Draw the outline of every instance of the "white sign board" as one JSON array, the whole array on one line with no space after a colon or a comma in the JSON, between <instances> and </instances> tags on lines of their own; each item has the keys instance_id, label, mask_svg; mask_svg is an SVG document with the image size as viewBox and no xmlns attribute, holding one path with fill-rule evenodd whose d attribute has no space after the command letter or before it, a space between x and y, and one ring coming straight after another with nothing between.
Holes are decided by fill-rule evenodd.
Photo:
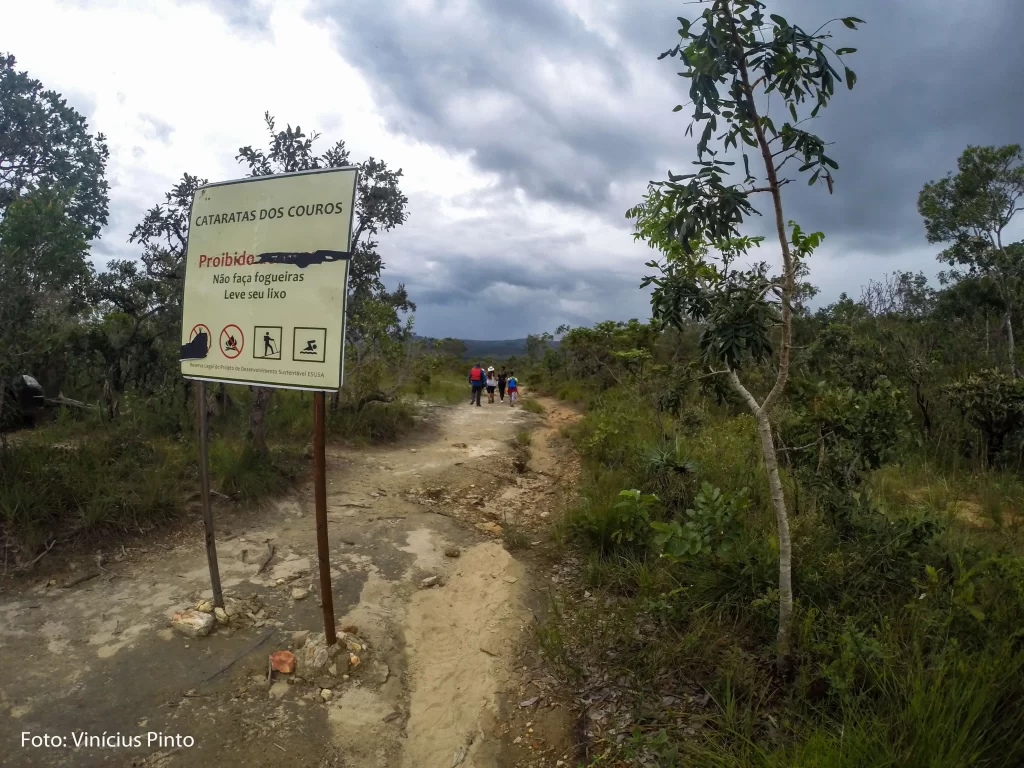
<instances>
[{"instance_id":1,"label":"white sign board","mask_svg":"<svg viewBox=\"0 0 1024 768\"><path fill-rule=\"evenodd\" d=\"M252 178L207 185L196 191L190 214L183 297L181 371L186 378L274 387L331 391L339 389L343 380L345 311L352 228L358 169L340 168Z\"/></svg>"}]
</instances>

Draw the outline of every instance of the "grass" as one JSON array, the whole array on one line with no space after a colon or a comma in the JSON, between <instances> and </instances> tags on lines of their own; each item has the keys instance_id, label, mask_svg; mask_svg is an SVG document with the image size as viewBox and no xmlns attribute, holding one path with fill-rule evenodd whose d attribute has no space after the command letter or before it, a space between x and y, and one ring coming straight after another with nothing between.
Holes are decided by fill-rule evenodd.
<instances>
[{"instance_id":1,"label":"grass","mask_svg":"<svg viewBox=\"0 0 1024 768\"><path fill-rule=\"evenodd\" d=\"M525 447L530 446L532 441L532 433L530 429L526 428L522 428L517 431L516 436L516 441L518 445Z\"/></svg>"},{"instance_id":2,"label":"grass","mask_svg":"<svg viewBox=\"0 0 1024 768\"><path fill-rule=\"evenodd\" d=\"M507 551L512 552L529 548L530 543L528 534L513 523L506 520L503 524L503 531L502 533L503 543Z\"/></svg>"},{"instance_id":3,"label":"grass","mask_svg":"<svg viewBox=\"0 0 1024 768\"><path fill-rule=\"evenodd\" d=\"M547 411L540 402L530 398L524 398L521 403L521 407L525 410L535 414L542 415Z\"/></svg>"},{"instance_id":4,"label":"grass","mask_svg":"<svg viewBox=\"0 0 1024 768\"><path fill-rule=\"evenodd\" d=\"M183 400L179 386L160 396L144 399L127 394L122 401L120 419L111 423L102 412L60 411L56 421L34 430L19 432L0 453L0 531L10 548L27 556L39 552L49 541L99 540L112 535L138 533L172 521L182 514L188 496L198 489L197 446L195 442L195 402ZM251 391L245 386L225 386L228 405L211 418L209 454L212 485L239 503L259 504L287 492L309 463L305 450L312 440L312 393L276 390L266 417L270 454L261 458L246 442ZM343 407L327 413L327 437L359 443L392 442L415 428L415 405L402 399L387 403L372 402L359 409ZM455 383L442 378L437 381L437 391L442 392ZM214 397L221 391L214 386L209 393Z\"/></svg>"},{"instance_id":5,"label":"grass","mask_svg":"<svg viewBox=\"0 0 1024 768\"><path fill-rule=\"evenodd\" d=\"M432 402L452 405L467 401L470 393L469 383L466 377L450 372L434 372L427 377L408 384L403 391L420 399Z\"/></svg>"},{"instance_id":6,"label":"grass","mask_svg":"<svg viewBox=\"0 0 1024 768\"><path fill-rule=\"evenodd\" d=\"M244 441L219 439L212 442L209 449L210 472L220 491L238 501L259 505L280 496L292 487L302 468L309 463L302 452L294 448L273 448L269 456L261 457Z\"/></svg>"},{"instance_id":7,"label":"grass","mask_svg":"<svg viewBox=\"0 0 1024 768\"><path fill-rule=\"evenodd\" d=\"M572 436L583 463L578 496L555 535L575 547L582 565L577 582L558 595L539 639L552 671L570 686L586 691L616 679L620 693L618 715L592 722L593 765L824 766L1006 766L1024 764L1024 653L1018 640L1024 616L1024 540L1016 523L1024 501L1024 484L1011 473L940 469L913 453L872 473L857 495L830 498L838 508L808 502L817 493L785 475L786 493L800 497L791 519L796 597L791 677L780 679L773 660L777 617L777 549L773 516L752 419L709 409L673 426L679 439L671 442L644 404L612 390L595 399ZM704 481L735 495L745 488L752 504L743 515L710 531L711 538L728 535L731 547L661 558L650 521L688 519L696 491ZM618 492L631 487L658 494L660 501L646 509L623 503ZM628 724L618 735L607 728L623 717ZM664 696L681 697L684 704L665 706ZM706 704L684 703L706 693ZM963 517L968 504L979 520Z\"/></svg>"},{"instance_id":8,"label":"grass","mask_svg":"<svg viewBox=\"0 0 1024 768\"><path fill-rule=\"evenodd\" d=\"M88 439L73 438L49 444L37 434L0 450L0 521L9 544L29 555L56 537L97 539L112 533L125 533L141 531L175 518L183 510L182 485L191 483L195 477L188 443L162 439L145 439L127 428L117 428L90 435Z\"/></svg>"}]
</instances>

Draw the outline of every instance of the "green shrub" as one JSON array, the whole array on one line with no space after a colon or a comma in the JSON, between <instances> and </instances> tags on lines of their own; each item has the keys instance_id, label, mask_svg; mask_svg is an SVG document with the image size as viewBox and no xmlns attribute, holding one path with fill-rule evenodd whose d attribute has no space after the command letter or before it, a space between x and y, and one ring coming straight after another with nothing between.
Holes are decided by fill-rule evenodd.
<instances>
[{"instance_id":1,"label":"green shrub","mask_svg":"<svg viewBox=\"0 0 1024 768\"><path fill-rule=\"evenodd\" d=\"M715 557L724 557L732 553L740 536L742 525L740 517L750 506L744 490L735 495L723 494L721 490L704 483L694 502L694 507L686 510L686 520L681 523L677 521L664 522L652 521L651 525L657 533L655 542L665 556L676 561L701 555L711 555Z\"/></svg>"}]
</instances>

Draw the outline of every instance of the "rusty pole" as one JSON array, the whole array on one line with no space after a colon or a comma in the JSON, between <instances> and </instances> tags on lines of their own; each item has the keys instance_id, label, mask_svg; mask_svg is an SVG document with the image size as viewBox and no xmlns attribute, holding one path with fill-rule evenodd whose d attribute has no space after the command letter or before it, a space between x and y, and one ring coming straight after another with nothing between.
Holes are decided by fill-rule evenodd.
<instances>
[{"instance_id":1,"label":"rusty pole","mask_svg":"<svg viewBox=\"0 0 1024 768\"><path fill-rule=\"evenodd\" d=\"M336 635L333 602L333 595L329 559L329 550L326 509L325 412L325 392L319 391L313 394L313 446L315 510L321 596L326 640L328 645L336 644Z\"/></svg>"},{"instance_id":2,"label":"rusty pole","mask_svg":"<svg viewBox=\"0 0 1024 768\"><path fill-rule=\"evenodd\" d=\"M207 446L208 440L206 386L205 381L198 381L196 401L199 448L199 460L202 508L205 532L205 541L211 580L214 606L224 608L224 603L219 573L210 496L210 483Z\"/></svg>"}]
</instances>

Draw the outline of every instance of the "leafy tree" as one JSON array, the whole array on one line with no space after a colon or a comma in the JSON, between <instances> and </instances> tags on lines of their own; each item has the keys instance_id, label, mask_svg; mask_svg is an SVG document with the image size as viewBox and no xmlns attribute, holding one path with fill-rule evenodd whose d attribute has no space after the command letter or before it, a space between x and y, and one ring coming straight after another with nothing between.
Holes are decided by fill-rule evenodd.
<instances>
[{"instance_id":1,"label":"leafy tree","mask_svg":"<svg viewBox=\"0 0 1024 768\"><path fill-rule=\"evenodd\" d=\"M92 292L104 315L89 328L89 346L101 356L104 366L103 398L110 419L118 417L120 400L130 379L140 384L148 377L170 374L180 346L177 335L167 330L174 323L156 322L158 316L167 316L167 285L140 268L138 262L127 260L110 261L107 270L97 276Z\"/></svg>"},{"instance_id":2,"label":"leafy tree","mask_svg":"<svg viewBox=\"0 0 1024 768\"><path fill-rule=\"evenodd\" d=\"M0 223L0 373L0 411L3 407L4 385L14 374L29 372L57 356L78 318L88 310L87 296L94 271L88 259L87 230L67 215L68 192L37 190L12 201Z\"/></svg>"},{"instance_id":3,"label":"leafy tree","mask_svg":"<svg viewBox=\"0 0 1024 768\"><path fill-rule=\"evenodd\" d=\"M793 180L782 175L785 164L795 160L811 185L823 181L831 192L836 161L827 156L825 141L802 127L801 109L814 118L829 102L839 81L852 88L857 76L847 67L841 76L833 62L855 49L831 49L826 24L811 34L777 14L765 17L765 3L755 0L712 0L697 23L680 17L679 43L661 56L679 58L686 68L680 74L689 80L693 111L688 133L702 123L695 173L679 175L670 172L668 181L651 185L642 203L626 213L636 220L636 235L664 253L666 261L649 263L661 273L645 279L644 286L653 285L652 304L655 317L680 329L693 320L703 325L700 342L703 359L727 377L757 420L779 535L779 608L778 651L780 667L788 666L793 606L792 559L787 506L779 473L770 417L788 381L791 357L793 317L806 260L821 241L821 233L805 233L792 221L787 229L781 189ZM739 235L743 220L757 212L752 198L760 193L770 196L781 257L781 274L772 275L764 262L743 271L734 266L764 239ZM759 402L737 374L748 361L759 363L774 360L777 372L769 393ZM710 143L718 130L726 152L731 148L742 153L743 172L737 181L732 175L733 162L720 159ZM759 154L764 177L755 177L747 147ZM769 98L787 117L780 127L769 111ZM861 20L849 16L841 21L853 30ZM722 253L717 261L708 254L709 246Z\"/></svg>"},{"instance_id":4,"label":"leafy tree","mask_svg":"<svg viewBox=\"0 0 1024 768\"><path fill-rule=\"evenodd\" d=\"M1004 325L1007 336L1008 367L1011 375L1017 376L1013 322L1013 314L1019 304L1024 276L1024 243L1004 243L1003 236L1015 215L1024 208L1024 156L1019 144L1001 147L969 146L958 160L958 171L938 181L925 184L918 198L919 211L924 219L929 243L951 243L937 258L953 267L951 277L956 280L965 275L987 279L996 287L1004 306Z\"/></svg>"},{"instance_id":5,"label":"leafy tree","mask_svg":"<svg viewBox=\"0 0 1024 768\"><path fill-rule=\"evenodd\" d=\"M554 338L549 332L544 332L538 335L532 334L527 335L525 344L527 356L531 363L535 363L539 360Z\"/></svg>"},{"instance_id":6,"label":"leafy tree","mask_svg":"<svg viewBox=\"0 0 1024 768\"><path fill-rule=\"evenodd\" d=\"M209 182L186 173L165 195L165 202L149 209L144 218L133 230L129 238L129 243L138 243L143 247L142 260L147 275L163 284L161 303L171 311L179 309L182 296L190 209L196 190Z\"/></svg>"},{"instance_id":7,"label":"leafy tree","mask_svg":"<svg viewBox=\"0 0 1024 768\"><path fill-rule=\"evenodd\" d=\"M446 337L438 341L438 350L440 354L461 360L466 355L467 349L467 345L460 339L450 337Z\"/></svg>"},{"instance_id":8,"label":"leafy tree","mask_svg":"<svg viewBox=\"0 0 1024 768\"><path fill-rule=\"evenodd\" d=\"M376 331L380 324L379 308L362 306L369 301L382 302L393 310L393 315L387 325L390 335L404 339L405 327L397 313L415 311L415 304L410 301L405 286L400 283L392 293L387 290L380 277L385 267L378 250L379 243L373 238L381 233L390 231L406 222L408 199L400 190L402 170L391 170L384 161L371 157L358 164L360 175L356 196L351 249L353 254L349 272L349 296L346 327L347 342L355 344L362 342L368 330ZM270 136L270 145L267 151L253 149L249 146L241 148L236 159L248 165L251 176L353 165L350 154L343 140L338 141L322 155L315 155L312 144L321 136L316 132L306 135L298 125L278 132L274 117L266 112L265 119Z\"/></svg>"},{"instance_id":9,"label":"leafy tree","mask_svg":"<svg viewBox=\"0 0 1024 768\"><path fill-rule=\"evenodd\" d=\"M86 120L56 92L44 89L42 83L15 69L15 56L0 54L0 218L4 217L13 201L36 189L63 190L63 207L67 216L84 227L88 238L95 237L107 220L108 189L103 172L109 155L103 134L92 135L88 132Z\"/></svg>"},{"instance_id":10,"label":"leafy tree","mask_svg":"<svg viewBox=\"0 0 1024 768\"><path fill-rule=\"evenodd\" d=\"M964 417L980 431L985 442L987 463L991 466L998 460L1009 437L1024 428L1024 381L993 369L983 370L948 385L946 391L951 400L960 410Z\"/></svg>"}]
</instances>

